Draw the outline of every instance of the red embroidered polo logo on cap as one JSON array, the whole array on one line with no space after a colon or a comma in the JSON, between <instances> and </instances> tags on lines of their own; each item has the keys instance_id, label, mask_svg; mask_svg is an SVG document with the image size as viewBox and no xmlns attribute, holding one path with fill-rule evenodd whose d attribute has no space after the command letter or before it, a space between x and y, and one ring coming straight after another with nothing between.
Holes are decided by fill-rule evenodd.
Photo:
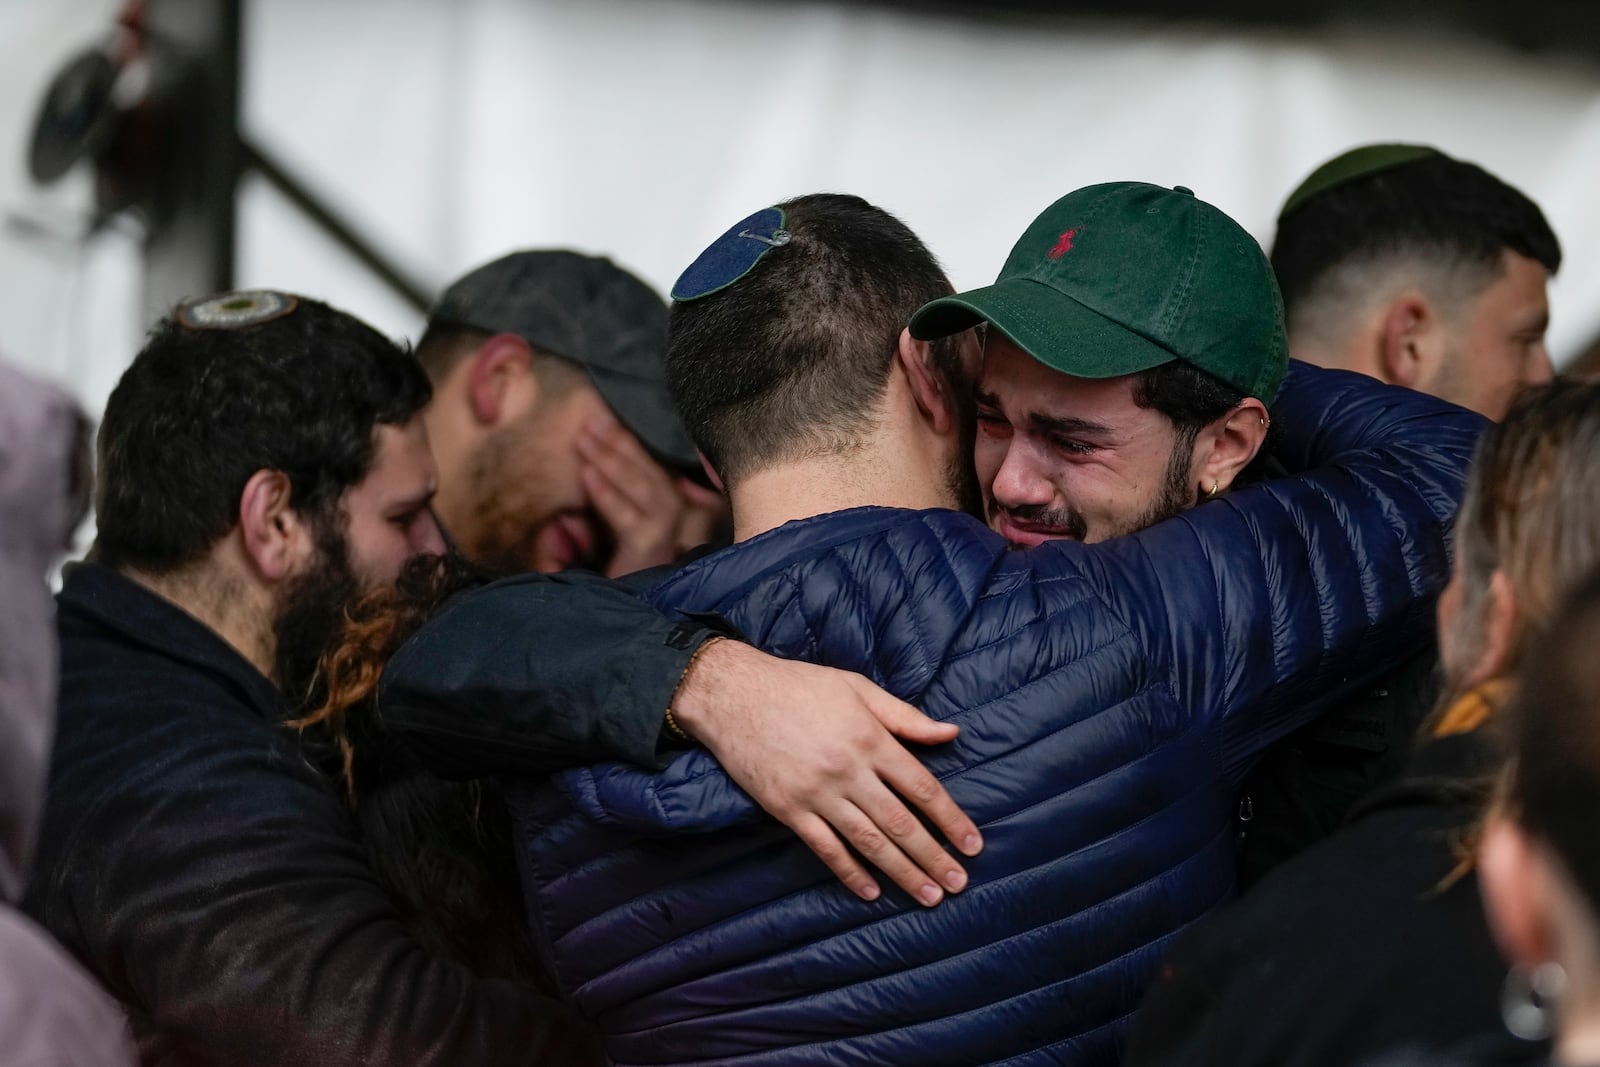
<instances>
[{"instance_id":1,"label":"red embroidered polo logo on cap","mask_svg":"<svg viewBox=\"0 0 1600 1067\"><path fill-rule=\"evenodd\" d=\"M1058 260L1071 250L1073 242L1080 229L1075 227L1062 233L1055 245L1047 255L1052 260Z\"/></svg>"}]
</instances>

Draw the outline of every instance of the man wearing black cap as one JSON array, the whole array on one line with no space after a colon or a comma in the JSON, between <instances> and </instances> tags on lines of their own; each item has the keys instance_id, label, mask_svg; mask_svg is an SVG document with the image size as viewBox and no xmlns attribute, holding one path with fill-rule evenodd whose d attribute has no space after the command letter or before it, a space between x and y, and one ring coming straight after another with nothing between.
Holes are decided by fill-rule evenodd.
<instances>
[{"instance_id":1,"label":"man wearing black cap","mask_svg":"<svg viewBox=\"0 0 1600 1067\"><path fill-rule=\"evenodd\" d=\"M503 573L557 571L576 566L618 576L665 563L707 539L724 508L720 495L694 480L703 477L697 454L678 421L662 375L666 314L664 303L645 283L606 259L567 251L521 251L502 257L467 274L448 288L433 309L417 351L436 389L424 416L441 475L435 509L450 536L471 559Z\"/></svg>"},{"instance_id":2,"label":"man wearing black cap","mask_svg":"<svg viewBox=\"0 0 1600 1067\"><path fill-rule=\"evenodd\" d=\"M1323 366L1352 370L1437 395L1498 420L1520 384L1547 381L1553 372L1544 338L1549 316L1545 284L1561 263L1561 248L1542 212L1526 195L1474 164L1454 159L1429 146L1369 143L1323 163L1285 200L1270 258L1283 294L1293 356Z\"/></svg>"}]
</instances>

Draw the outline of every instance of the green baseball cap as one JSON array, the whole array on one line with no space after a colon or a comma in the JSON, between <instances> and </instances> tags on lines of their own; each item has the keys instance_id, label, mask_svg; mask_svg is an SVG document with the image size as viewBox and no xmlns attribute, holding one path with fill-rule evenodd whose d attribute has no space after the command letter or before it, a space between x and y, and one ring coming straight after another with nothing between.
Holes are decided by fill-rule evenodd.
<instances>
[{"instance_id":1,"label":"green baseball cap","mask_svg":"<svg viewBox=\"0 0 1600 1067\"><path fill-rule=\"evenodd\" d=\"M1266 257L1254 239L1232 219L1185 188L1125 182L1089 186L1063 196L1038 216L1018 241L993 285L929 302L910 319L912 336L929 341L987 322L1038 361L1069 376L1100 379L1139 372L1180 359L1252 396L1270 401L1287 370L1288 351L1280 293Z\"/></svg>"}]
</instances>

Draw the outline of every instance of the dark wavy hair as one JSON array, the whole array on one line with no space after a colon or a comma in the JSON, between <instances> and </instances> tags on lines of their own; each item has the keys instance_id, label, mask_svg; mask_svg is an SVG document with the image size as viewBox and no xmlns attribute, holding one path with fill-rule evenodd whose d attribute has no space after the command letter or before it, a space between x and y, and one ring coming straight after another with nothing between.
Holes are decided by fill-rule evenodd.
<instances>
[{"instance_id":1,"label":"dark wavy hair","mask_svg":"<svg viewBox=\"0 0 1600 1067\"><path fill-rule=\"evenodd\" d=\"M195 561L236 524L243 486L259 469L277 470L289 476L292 507L314 519L329 517L343 492L364 478L374 457L376 425L407 423L432 395L427 376L410 353L353 316L302 296L290 313L244 328L192 328L171 313L156 326L110 396L100 427L96 559L110 566L128 566L160 575Z\"/></svg>"},{"instance_id":2,"label":"dark wavy hair","mask_svg":"<svg viewBox=\"0 0 1600 1067\"><path fill-rule=\"evenodd\" d=\"M396 585L362 595L349 605L341 632L320 661L314 710L286 725L298 731L310 755L337 777L358 823L367 857L406 927L425 948L484 977L518 980L554 995L553 982L539 963L526 924L512 846L512 828L498 784L491 780L451 782L429 773L403 744L385 730L375 700L384 665L403 644L456 593L488 583L490 574L456 556L417 556L405 563Z\"/></svg>"}]
</instances>

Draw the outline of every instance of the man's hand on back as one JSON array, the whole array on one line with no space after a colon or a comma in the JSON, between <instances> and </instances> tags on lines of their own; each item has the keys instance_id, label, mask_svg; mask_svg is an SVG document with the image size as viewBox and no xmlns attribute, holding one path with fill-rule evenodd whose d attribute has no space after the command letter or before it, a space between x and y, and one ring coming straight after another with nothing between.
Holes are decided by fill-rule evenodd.
<instances>
[{"instance_id":1,"label":"man's hand on back","mask_svg":"<svg viewBox=\"0 0 1600 1067\"><path fill-rule=\"evenodd\" d=\"M921 744L947 743L959 732L955 725L935 722L860 676L831 668L777 659L733 640L717 640L699 654L678 689L673 705L675 721L716 756L728 772L763 808L794 831L852 891L868 901L878 898L882 890L845 843L851 845L918 901L931 906L966 884L965 872L910 811L901 796L919 808L961 852L971 857L983 848L980 833L934 777L895 737Z\"/></svg>"}]
</instances>

